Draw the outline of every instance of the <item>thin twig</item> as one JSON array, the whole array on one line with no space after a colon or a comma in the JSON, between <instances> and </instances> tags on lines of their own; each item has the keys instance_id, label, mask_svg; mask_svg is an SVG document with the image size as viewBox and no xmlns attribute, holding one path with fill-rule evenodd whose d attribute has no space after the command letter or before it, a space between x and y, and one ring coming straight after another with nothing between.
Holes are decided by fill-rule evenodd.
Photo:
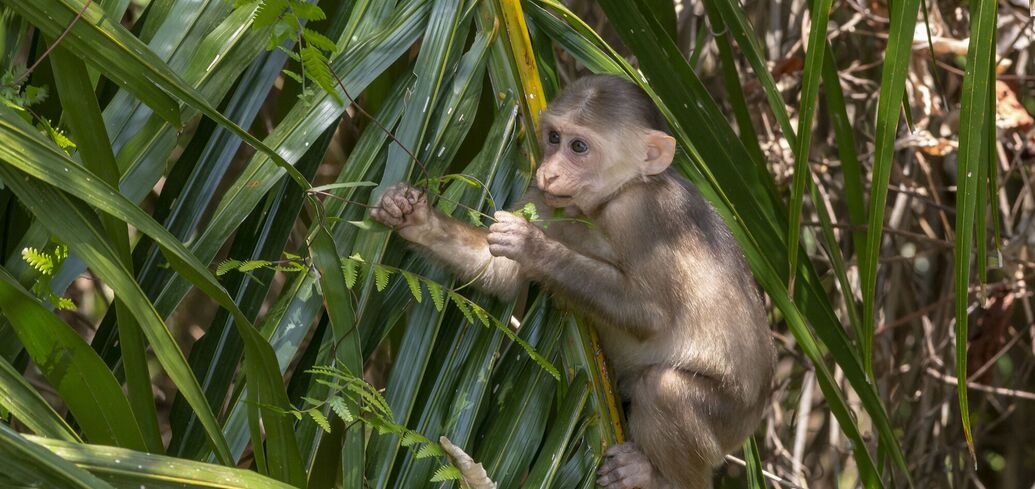
<instances>
[{"instance_id":1,"label":"thin twig","mask_svg":"<svg viewBox=\"0 0 1035 489\"><path fill-rule=\"evenodd\" d=\"M387 128L381 122L362 107L348 92L341 79L333 69L328 70L335 79L339 87L351 105L353 105L358 111L381 129L389 139L399 146L417 165L420 169L422 176L430 181L431 177L426 166L422 161ZM423 189L427 192L427 186Z\"/></svg>"},{"instance_id":2,"label":"thin twig","mask_svg":"<svg viewBox=\"0 0 1035 489\"><path fill-rule=\"evenodd\" d=\"M990 386L973 382L967 382L967 388L976 390L1011 397L1035 401L1035 393L1013 389ZM957 377L941 373L929 367L925 370L928 375L951 385L958 386L959 381Z\"/></svg>"},{"instance_id":3,"label":"thin twig","mask_svg":"<svg viewBox=\"0 0 1035 489\"><path fill-rule=\"evenodd\" d=\"M17 86L28 77L49 54L59 45L92 3L92 0L87 0L82 8L67 26L64 30L35 62L25 72L20 75L18 79L13 82L13 86Z\"/></svg>"},{"instance_id":4,"label":"thin twig","mask_svg":"<svg viewBox=\"0 0 1035 489\"><path fill-rule=\"evenodd\" d=\"M793 489L805 489L797 485L766 470L762 469L762 472L765 477L775 482L789 487ZM728 461L744 467L748 466L745 461L732 455L726 455L725 458Z\"/></svg>"}]
</instances>

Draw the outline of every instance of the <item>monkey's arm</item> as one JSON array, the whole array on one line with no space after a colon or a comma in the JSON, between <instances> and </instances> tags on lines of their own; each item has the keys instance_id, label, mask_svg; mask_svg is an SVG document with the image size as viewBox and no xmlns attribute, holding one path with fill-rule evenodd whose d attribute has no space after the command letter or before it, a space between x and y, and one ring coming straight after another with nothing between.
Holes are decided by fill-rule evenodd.
<instances>
[{"instance_id":1,"label":"monkey's arm","mask_svg":"<svg viewBox=\"0 0 1035 489\"><path fill-rule=\"evenodd\" d=\"M487 241L488 231L483 228L477 228L442 214L437 211L433 211L434 218L424 227L411 227L400 229L399 234L404 238L419 245L430 252L437 261L441 262L451 269L461 281L475 280L473 286L504 299L512 299L523 285L518 263L508 258L490 255Z\"/></svg>"},{"instance_id":2,"label":"monkey's arm","mask_svg":"<svg viewBox=\"0 0 1035 489\"><path fill-rule=\"evenodd\" d=\"M522 274L532 279L543 283L567 298L577 302L584 309L593 311L638 336L647 336L667 324L666 314L667 308L656 303L658 294L654 294L643 284L634 284L626 273L613 264L575 251L561 242L546 236L541 229L522 218L506 212L496 212L497 223L492 225L488 236L489 252L496 256L507 257L520 264Z\"/></svg>"},{"instance_id":3,"label":"monkey's arm","mask_svg":"<svg viewBox=\"0 0 1035 489\"><path fill-rule=\"evenodd\" d=\"M403 183L390 188L381 199L379 206L371 211L371 217L395 229L401 237L420 246L427 251L438 261L446 265L463 281L475 280L474 286L505 299L513 298L522 286L520 266L512 259L490 255L487 241L488 231L456 220L430 207L424 194Z\"/></svg>"}]
</instances>

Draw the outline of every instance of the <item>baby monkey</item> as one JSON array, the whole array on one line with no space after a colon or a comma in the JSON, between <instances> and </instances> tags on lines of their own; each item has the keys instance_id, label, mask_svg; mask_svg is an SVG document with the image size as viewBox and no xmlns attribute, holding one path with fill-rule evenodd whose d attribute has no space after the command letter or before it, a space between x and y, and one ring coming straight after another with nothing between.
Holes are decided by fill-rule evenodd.
<instances>
[{"instance_id":1,"label":"baby monkey","mask_svg":"<svg viewBox=\"0 0 1035 489\"><path fill-rule=\"evenodd\" d=\"M506 211L495 212L496 222L487 229L473 227L430 208L425 194L402 183L388 189L370 216L396 230L404 239L416 243L467 280L477 277L476 286L505 298L512 298L528 280L540 282L569 306L587 314L598 329L605 355L616 373L620 393L627 404L629 442L608 448L596 482L609 489L712 488L712 469L755 430L769 396L775 353L761 299L739 248L721 218L691 183L669 168L677 147L659 110L638 86L617 76L599 75L578 79L555 98L542 115L541 143L545 157L524 200L535 204L543 216L561 208L567 217L591 219L593 226L567 219L544 228Z\"/></svg>"}]
</instances>

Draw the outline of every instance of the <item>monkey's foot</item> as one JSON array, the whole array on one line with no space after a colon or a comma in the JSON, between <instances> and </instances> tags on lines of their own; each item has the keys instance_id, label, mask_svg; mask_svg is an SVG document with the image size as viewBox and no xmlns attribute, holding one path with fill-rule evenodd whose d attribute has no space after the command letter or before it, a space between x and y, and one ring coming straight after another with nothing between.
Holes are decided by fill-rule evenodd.
<instances>
[{"instance_id":1,"label":"monkey's foot","mask_svg":"<svg viewBox=\"0 0 1035 489\"><path fill-rule=\"evenodd\" d=\"M655 468L637 446L631 443L624 443L609 448L598 472L597 484L608 489L653 489L665 486Z\"/></svg>"}]
</instances>

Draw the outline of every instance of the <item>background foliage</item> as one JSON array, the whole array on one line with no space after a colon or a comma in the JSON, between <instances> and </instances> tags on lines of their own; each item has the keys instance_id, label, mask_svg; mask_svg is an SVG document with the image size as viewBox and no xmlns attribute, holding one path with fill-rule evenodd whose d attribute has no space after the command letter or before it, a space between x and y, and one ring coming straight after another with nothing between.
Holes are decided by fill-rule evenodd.
<instances>
[{"instance_id":1,"label":"background foliage","mask_svg":"<svg viewBox=\"0 0 1035 489\"><path fill-rule=\"evenodd\" d=\"M721 487L1030 487L1035 477L1030 417L1035 396L1035 314L1027 279L1032 274L1033 200L1030 171L1035 155L1035 29L1025 0L770 1L680 0L321 0L0 0L0 420L0 484L57 487L414 487L454 485L457 474L436 442L443 434L472 455L502 487L591 487L602 450L622 436L589 325L561 310L535 286L516 303L500 303L459 283L364 215L383 190L400 179L425 186L441 210L483 225L523 192L537 159L534 124L545 102L571 79L593 71L622 74L641 84L664 111L681 148L676 163L726 218L767 297L780 358L771 409L755 437L716 474Z\"/></svg>"}]
</instances>

